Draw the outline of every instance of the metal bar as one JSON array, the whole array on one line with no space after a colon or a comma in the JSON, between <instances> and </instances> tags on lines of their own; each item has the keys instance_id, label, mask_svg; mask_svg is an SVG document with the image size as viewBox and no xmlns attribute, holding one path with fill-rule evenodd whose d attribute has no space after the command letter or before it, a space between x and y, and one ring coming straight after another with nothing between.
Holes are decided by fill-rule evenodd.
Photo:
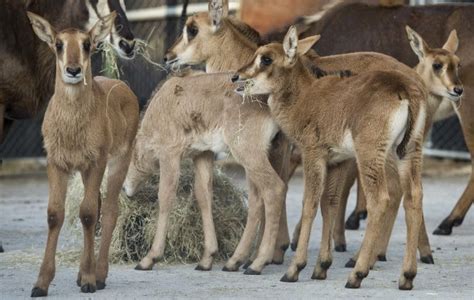
<instances>
[{"instance_id":1,"label":"metal bar","mask_svg":"<svg viewBox=\"0 0 474 300\"><path fill-rule=\"evenodd\" d=\"M143 21L158 20L170 17L180 17L183 9L183 5L178 5L174 6L163 6L151 8L139 9L127 11L127 17L130 22L138 22ZM187 14L190 15L195 13L204 12L208 11L208 3L193 3L188 5L187 10ZM231 1L229 4L229 10L234 11L239 9L240 5L239 1Z\"/></svg>"},{"instance_id":2,"label":"metal bar","mask_svg":"<svg viewBox=\"0 0 474 300\"><path fill-rule=\"evenodd\" d=\"M446 158L457 159L466 160L470 161L471 159L470 153L466 152L457 151L445 150L441 150L426 148L423 149L423 154L427 156L441 157Z\"/></svg>"}]
</instances>

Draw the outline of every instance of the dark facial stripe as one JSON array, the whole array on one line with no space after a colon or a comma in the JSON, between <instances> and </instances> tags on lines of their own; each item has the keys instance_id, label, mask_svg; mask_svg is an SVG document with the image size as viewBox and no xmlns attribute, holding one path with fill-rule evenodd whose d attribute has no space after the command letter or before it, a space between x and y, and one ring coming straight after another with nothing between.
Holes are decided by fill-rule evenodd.
<instances>
[{"instance_id":1,"label":"dark facial stripe","mask_svg":"<svg viewBox=\"0 0 474 300\"><path fill-rule=\"evenodd\" d=\"M123 38L127 40L133 40L134 36L130 28L130 26L127 18L118 0L108 0L108 3L110 11L116 11L118 15L116 19L115 20L115 27L119 35Z\"/></svg>"}]
</instances>

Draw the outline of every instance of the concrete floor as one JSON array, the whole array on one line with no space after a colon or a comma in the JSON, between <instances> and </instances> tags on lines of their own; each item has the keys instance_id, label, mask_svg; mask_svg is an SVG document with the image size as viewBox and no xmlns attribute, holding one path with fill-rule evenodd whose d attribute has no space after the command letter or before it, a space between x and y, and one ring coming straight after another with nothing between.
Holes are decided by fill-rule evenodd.
<instances>
[{"instance_id":1,"label":"concrete floor","mask_svg":"<svg viewBox=\"0 0 474 300\"><path fill-rule=\"evenodd\" d=\"M334 260L326 281L315 281L310 279L315 262L320 240L321 217L319 213L312 232L308 265L302 272L298 283L283 283L279 281L293 255L289 249L283 266L269 265L260 276L245 276L241 272L233 273L221 272L222 263L215 265L211 272L194 271L194 265L159 265L151 272L141 272L133 270L134 265L111 265L106 289L93 294L81 294L75 282L79 261L73 266L60 263L49 291L50 298L125 299L147 297L173 299L237 298L242 299L258 298L267 299L346 298L425 299L474 299L474 236L473 232L474 220L472 212L465 218L463 226L455 228L452 236L444 237L430 235L431 244L434 251L435 265L419 264L414 291L398 291L398 283L405 243L405 225L402 212L398 217L387 257L389 261L378 263L358 290L344 289L349 270L343 265L359 247L363 234L363 230L347 232L348 252L334 254ZM0 254L0 299L20 299L28 298L38 272L46 238L47 179L44 175L31 177L0 178L0 239L6 252ZM465 188L468 176L443 178L424 178L424 208L428 230L432 232L443 218L447 215ZM301 177L295 177L290 185L287 203L290 230L294 228L300 214L303 186ZM63 231L60 241L59 251L70 248L71 242L68 238L67 232ZM347 210L354 208L355 196L353 191Z\"/></svg>"}]
</instances>

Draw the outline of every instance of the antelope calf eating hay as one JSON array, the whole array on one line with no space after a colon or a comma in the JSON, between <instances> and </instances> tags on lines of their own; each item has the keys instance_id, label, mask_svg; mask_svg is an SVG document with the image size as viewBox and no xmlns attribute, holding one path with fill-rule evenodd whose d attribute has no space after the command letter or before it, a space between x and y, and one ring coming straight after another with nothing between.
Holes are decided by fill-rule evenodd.
<instances>
[{"instance_id":1,"label":"antelope calf eating hay","mask_svg":"<svg viewBox=\"0 0 474 300\"><path fill-rule=\"evenodd\" d=\"M91 293L104 288L108 270L108 252L118 213L118 196L129 166L133 143L138 125L138 102L136 96L123 82L102 77L92 78L90 55L97 45L109 35L116 16L115 12L101 19L88 33L73 29L69 29L58 32L44 19L32 13L28 13L33 29L37 36L49 45L56 55L56 80L54 93L47 108L42 128L48 163L47 169L49 184L48 221L49 230L44 258L37 281L31 293L32 297L46 296L55 272L55 254L59 235L64 219L64 204L69 174L73 171L80 171L84 185L84 199L80 208L80 218L83 225L84 237L84 247L77 282L83 293ZM98 218L98 212L100 187L106 167L108 168L107 200L101 205L102 217L102 238L96 267L94 248L95 225Z\"/></svg>"},{"instance_id":2,"label":"antelope calf eating hay","mask_svg":"<svg viewBox=\"0 0 474 300\"><path fill-rule=\"evenodd\" d=\"M422 219L421 152L424 129L426 121L426 91L400 72L370 72L344 79L332 75L316 80L300 59L314 44L320 36L313 36L299 42L295 28L291 27L282 44L273 43L259 48L256 52L253 61L238 72L231 80L246 82L246 91L250 94L270 94L269 104L271 112L284 132L295 141L302 151L305 183L302 225L296 255L282 281L297 281L299 272L305 267L307 260L307 250L311 227L327 177L331 178L331 167L350 158L356 158L363 188L367 197L369 220L366 233L357 263L346 284L347 288L358 288L369 271L369 263L389 201L385 172L385 167L388 155L396 153L404 191L407 226L407 245L404 262L399 284L399 289L411 289L416 272L416 252ZM243 94L243 86L237 90Z\"/></svg>"}]
</instances>

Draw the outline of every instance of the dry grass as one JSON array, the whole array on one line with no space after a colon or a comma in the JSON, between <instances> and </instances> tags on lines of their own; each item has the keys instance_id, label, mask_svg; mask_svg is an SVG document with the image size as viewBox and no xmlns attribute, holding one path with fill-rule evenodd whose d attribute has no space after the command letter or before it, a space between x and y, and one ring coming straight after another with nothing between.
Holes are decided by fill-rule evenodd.
<instances>
[{"instance_id":1,"label":"dry grass","mask_svg":"<svg viewBox=\"0 0 474 300\"><path fill-rule=\"evenodd\" d=\"M110 258L113 263L138 261L145 256L152 244L158 213L157 192L158 176L152 176L141 188L135 196L130 199L122 192L119 198L120 213L114 233L111 247ZM186 161L182 166L176 202L171 214L164 258L165 262L180 262L187 263L199 261L203 246L203 236L201 215L193 196L193 185L194 178L192 165L191 161ZM219 248L217 259L225 260L232 254L241 236L246 221L247 209L244 192L232 184L231 180L220 171L214 170L214 186L213 213ZM78 173L70 180L66 210L66 219L65 226L79 238L82 234L82 228L78 216L79 207L83 194L82 182ZM101 190L102 201L107 201L104 181ZM68 255L79 257L79 253L72 252ZM98 226L98 237L100 234L100 226Z\"/></svg>"}]
</instances>

